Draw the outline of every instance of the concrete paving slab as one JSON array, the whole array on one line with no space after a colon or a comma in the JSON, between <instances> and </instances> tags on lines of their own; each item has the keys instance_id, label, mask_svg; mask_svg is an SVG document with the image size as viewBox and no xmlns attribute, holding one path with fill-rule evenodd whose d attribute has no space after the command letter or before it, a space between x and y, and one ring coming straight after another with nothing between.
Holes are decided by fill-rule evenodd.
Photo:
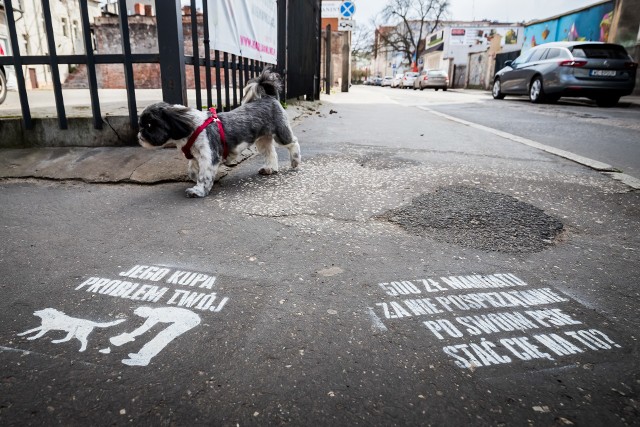
<instances>
[{"instance_id":1,"label":"concrete paving slab","mask_svg":"<svg viewBox=\"0 0 640 427\"><path fill-rule=\"evenodd\" d=\"M0 178L39 178L61 180L81 180L87 182L105 183L110 182L133 182L148 183L175 180L179 181L186 180L186 162L176 150L146 150L141 147L104 147L90 148L75 147L71 148L11 149L2 150L0 157ZM146 164L149 164L139 172L134 175L137 169Z\"/></svg>"}]
</instances>

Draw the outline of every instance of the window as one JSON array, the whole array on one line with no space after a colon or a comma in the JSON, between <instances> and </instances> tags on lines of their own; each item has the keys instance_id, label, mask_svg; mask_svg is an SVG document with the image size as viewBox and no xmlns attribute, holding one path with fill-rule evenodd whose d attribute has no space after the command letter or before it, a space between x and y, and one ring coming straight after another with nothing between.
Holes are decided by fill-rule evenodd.
<instances>
[{"instance_id":1,"label":"window","mask_svg":"<svg viewBox=\"0 0 640 427\"><path fill-rule=\"evenodd\" d=\"M534 51L532 50L530 50L522 54L518 57L512 62L512 66L519 65L517 64L522 64L528 62L529 58Z\"/></svg>"},{"instance_id":2,"label":"window","mask_svg":"<svg viewBox=\"0 0 640 427\"><path fill-rule=\"evenodd\" d=\"M574 46L571 50L574 57L578 58L601 59L630 59L626 51L622 46L610 44L590 45L586 45L582 45Z\"/></svg>"},{"instance_id":3,"label":"window","mask_svg":"<svg viewBox=\"0 0 640 427\"><path fill-rule=\"evenodd\" d=\"M527 62L534 62L539 61L547 49L536 49L531 56Z\"/></svg>"},{"instance_id":4,"label":"window","mask_svg":"<svg viewBox=\"0 0 640 427\"><path fill-rule=\"evenodd\" d=\"M76 20L73 21L72 34L74 39L76 40L78 39L79 31L78 21Z\"/></svg>"},{"instance_id":5,"label":"window","mask_svg":"<svg viewBox=\"0 0 640 427\"><path fill-rule=\"evenodd\" d=\"M63 17L62 19L61 17L62 28L63 36L68 37L68 24L67 19Z\"/></svg>"},{"instance_id":6,"label":"window","mask_svg":"<svg viewBox=\"0 0 640 427\"><path fill-rule=\"evenodd\" d=\"M571 57L565 49L555 48L549 48L546 57L543 57L543 59L568 59Z\"/></svg>"}]
</instances>

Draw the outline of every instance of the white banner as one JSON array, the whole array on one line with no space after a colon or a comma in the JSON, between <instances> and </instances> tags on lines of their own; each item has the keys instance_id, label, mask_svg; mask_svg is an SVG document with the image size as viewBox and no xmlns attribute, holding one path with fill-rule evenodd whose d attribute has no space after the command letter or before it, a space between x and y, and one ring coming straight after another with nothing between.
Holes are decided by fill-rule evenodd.
<instances>
[{"instance_id":1,"label":"white banner","mask_svg":"<svg viewBox=\"0 0 640 427\"><path fill-rule=\"evenodd\" d=\"M217 0L209 3L208 15L210 36L213 49L273 64L277 63L277 0Z\"/></svg>"},{"instance_id":2,"label":"white banner","mask_svg":"<svg viewBox=\"0 0 640 427\"><path fill-rule=\"evenodd\" d=\"M337 18L341 17L340 8L342 1L321 1L321 18Z\"/></svg>"}]
</instances>

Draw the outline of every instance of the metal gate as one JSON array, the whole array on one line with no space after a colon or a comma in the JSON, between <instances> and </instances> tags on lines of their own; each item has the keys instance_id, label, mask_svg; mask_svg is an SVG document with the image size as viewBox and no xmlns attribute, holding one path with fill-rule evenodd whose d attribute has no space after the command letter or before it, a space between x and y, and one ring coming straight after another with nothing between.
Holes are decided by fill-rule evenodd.
<instances>
[{"instance_id":1,"label":"metal gate","mask_svg":"<svg viewBox=\"0 0 640 427\"><path fill-rule=\"evenodd\" d=\"M464 88L466 84L467 70L467 65L454 65L453 78L451 79L453 88Z\"/></svg>"},{"instance_id":2,"label":"metal gate","mask_svg":"<svg viewBox=\"0 0 640 427\"><path fill-rule=\"evenodd\" d=\"M290 98L306 96L307 101L319 99L320 85L319 77L320 73L320 0L288 0L287 5L287 41L286 52L287 56L286 83L286 97Z\"/></svg>"}]
</instances>

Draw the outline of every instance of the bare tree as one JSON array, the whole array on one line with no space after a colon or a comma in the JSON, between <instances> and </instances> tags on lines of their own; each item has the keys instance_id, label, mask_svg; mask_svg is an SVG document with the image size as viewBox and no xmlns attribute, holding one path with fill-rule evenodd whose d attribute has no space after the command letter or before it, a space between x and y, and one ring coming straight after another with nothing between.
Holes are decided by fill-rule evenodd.
<instances>
[{"instance_id":1,"label":"bare tree","mask_svg":"<svg viewBox=\"0 0 640 427\"><path fill-rule=\"evenodd\" d=\"M422 55L426 48L423 38L437 29L448 10L450 0L390 0L374 22L376 29L377 43L394 51L402 53L410 65L415 58ZM386 22L383 27L380 22Z\"/></svg>"},{"instance_id":2,"label":"bare tree","mask_svg":"<svg viewBox=\"0 0 640 427\"><path fill-rule=\"evenodd\" d=\"M365 23L358 23L355 29L352 33L351 46L352 55L359 57L368 57L372 53L373 49L373 32L370 26Z\"/></svg>"}]
</instances>

